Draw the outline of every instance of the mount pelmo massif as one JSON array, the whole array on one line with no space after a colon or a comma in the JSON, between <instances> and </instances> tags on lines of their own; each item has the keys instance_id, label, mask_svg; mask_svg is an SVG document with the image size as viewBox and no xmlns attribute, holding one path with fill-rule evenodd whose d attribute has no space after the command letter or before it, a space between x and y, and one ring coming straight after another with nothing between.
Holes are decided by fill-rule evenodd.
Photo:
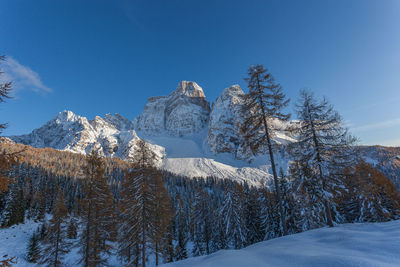
<instances>
[{"instance_id":1,"label":"mount pelmo massif","mask_svg":"<svg viewBox=\"0 0 400 267\"><path fill-rule=\"evenodd\" d=\"M159 167L178 174L190 177L200 177L213 176L247 182L254 185L259 185L263 179L270 177L269 160L267 155L255 155L245 146L239 131L242 122L241 107L241 97L244 93L240 86L234 85L223 90L221 94L211 105L207 100L203 90L197 83L190 81L181 81L176 89L167 96L150 97L140 116L136 117L132 121L117 114L107 114L104 118L97 116L92 120L75 114L71 111L64 111L38 129L33 130L30 134L9 137L15 142L21 143L35 147L47 147L79 153L86 154L95 148L102 156L111 157L118 157L129 160L132 156L137 146L137 141L141 139L149 143L158 156L157 162ZM398 178L400 174L400 160L396 154L400 152L395 149L385 153L377 153L377 147L362 147L363 155L368 161L390 170L391 177L398 185ZM274 142L279 145L295 142L294 138L278 130ZM286 168L289 159L282 150L277 156L277 163L279 167ZM275 127L279 129L283 124L277 121Z\"/></svg>"}]
</instances>

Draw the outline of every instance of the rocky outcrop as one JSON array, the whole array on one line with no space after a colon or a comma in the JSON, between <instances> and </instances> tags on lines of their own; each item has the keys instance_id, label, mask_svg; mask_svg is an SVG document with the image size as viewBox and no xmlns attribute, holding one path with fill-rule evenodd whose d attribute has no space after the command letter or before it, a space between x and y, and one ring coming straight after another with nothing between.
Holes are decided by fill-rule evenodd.
<instances>
[{"instance_id":1,"label":"rocky outcrop","mask_svg":"<svg viewBox=\"0 0 400 267\"><path fill-rule=\"evenodd\" d=\"M133 129L133 125L131 121L124 117L118 114L115 114L113 115L109 113L104 117L104 121L114 126L117 130L121 131L125 131Z\"/></svg>"},{"instance_id":2,"label":"rocky outcrop","mask_svg":"<svg viewBox=\"0 0 400 267\"><path fill-rule=\"evenodd\" d=\"M173 136L184 136L194 134L199 132L207 125L209 117L210 109L209 103L206 99L203 90L195 82L183 81L178 84L177 89L167 96L150 97L142 113L135 121L135 129L150 135L156 135L165 132Z\"/></svg>"},{"instance_id":3,"label":"rocky outcrop","mask_svg":"<svg viewBox=\"0 0 400 267\"><path fill-rule=\"evenodd\" d=\"M241 97L244 93L238 84L225 89L224 89L222 93L215 101L212 106L210 117L209 129L207 139L207 143L211 151L216 154L221 153L227 153L236 154L241 142L240 126L242 121L241 110L241 104L242 102Z\"/></svg>"}]
</instances>

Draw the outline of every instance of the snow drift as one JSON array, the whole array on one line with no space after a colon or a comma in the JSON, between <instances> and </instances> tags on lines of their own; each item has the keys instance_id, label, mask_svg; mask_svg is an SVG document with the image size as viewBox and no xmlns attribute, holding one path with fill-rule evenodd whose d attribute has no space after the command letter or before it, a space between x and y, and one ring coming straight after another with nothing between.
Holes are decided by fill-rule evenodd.
<instances>
[{"instance_id":1,"label":"snow drift","mask_svg":"<svg viewBox=\"0 0 400 267\"><path fill-rule=\"evenodd\" d=\"M222 266L237 267L297 266L358 266L362 267L371 266L400 266L400 220L383 223L347 224L338 226L334 228L322 228L258 243L240 250L222 250L212 254L193 258L164 265L166 267L179 267L183 266L200 267L218 267Z\"/></svg>"}]
</instances>

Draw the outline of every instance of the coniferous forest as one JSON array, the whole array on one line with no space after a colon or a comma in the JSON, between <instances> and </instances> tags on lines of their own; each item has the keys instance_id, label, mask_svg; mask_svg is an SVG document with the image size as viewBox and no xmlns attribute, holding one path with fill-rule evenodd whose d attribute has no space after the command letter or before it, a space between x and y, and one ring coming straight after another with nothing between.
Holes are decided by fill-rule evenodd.
<instances>
[{"instance_id":1,"label":"coniferous forest","mask_svg":"<svg viewBox=\"0 0 400 267\"><path fill-rule=\"evenodd\" d=\"M0 144L1 189L0 196L0 224L3 229L29 221L40 222L40 227L32 233L26 252L26 260L44 266L63 266L65 256L73 249L79 248L77 266L107 266L110 255L115 255L124 266L146 266L151 262L156 265L181 260L189 257L209 254L224 249L240 249L258 242L326 226L333 227L342 223L381 222L398 219L400 215L400 197L398 189L386 175L363 160L359 154L356 138L349 134L341 117L325 99L317 97L310 90L302 90L296 103L295 116L298 120L285 130L296 136L297 141L287 145L274 144L275 130L273 120L287 121L291 118L287 108L289 102L281 86L262 65L249 67L247 80L248 92L243 98L244 103L242 112L244 120L241 130L245 144L254 154L261 153L267 154L270 160L272 179L265 179L263 186L257 187L227 179L212 177L187 178L156 168L155 155L148 143L140 141L130 161L101 157L94 149L88 156L47 148L35 148L12 142L3 137ZM274 159L279 152L291 160L288 169L277 168ZM1 84L1 102L7 99L13 84ZM0 264L10 264L15 260L11 257ZM1 124L2 130L8 125Z\"/></svg>"}]
</instances>

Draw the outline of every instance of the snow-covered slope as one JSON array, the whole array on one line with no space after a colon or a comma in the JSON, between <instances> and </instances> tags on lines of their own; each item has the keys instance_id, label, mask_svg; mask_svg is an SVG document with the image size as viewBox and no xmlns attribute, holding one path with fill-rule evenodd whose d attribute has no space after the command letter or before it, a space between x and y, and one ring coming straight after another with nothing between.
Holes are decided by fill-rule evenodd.
<instances>
[{"instance_id":1,"label":"snow-covered slope","mask_svg":"<svg viewBox=\"0 0 400 267\"><path fill-rule=\"evenodd\" d=\"M400 220L383 223L348 224L338 226L334 228L322 228L258 243L240 250L222 250L207 256L198 257L163 265L167 267L179 267L183 266L200 267L219 267L223 266L236 267L298 266L351 266L355 267L382 266L399 266L400 260ZM35 231L40 224L28 220L25 224L21 224L0 230L0 258L16 257L18 262L14 266L36 266L25 261L26 249L30 235ZM77 266L78 256L78 248L74 247L72 251L66 256L66 266ZM109 260L111 266L122 266L114 254ZM150 262L149 266L154 266L154 262Z\"/></svg>"},{"instance_id":2,"label":"snow-covered slope","mask_svg":"<svg viewBox=\"0 0 400 267\"><path fill-rule=\"evenodd\" d=\"M400 220L383 223L347 224L338 226L334 228L322 228L258 243L240 250L223 250L207 256L197 257L164 265L166 267L178 267L183 266L200 267L218 267L222 266L237 267L297 266L351 266L355 267L380 266L400 266Z\"/></svg>"}]
</instances>

